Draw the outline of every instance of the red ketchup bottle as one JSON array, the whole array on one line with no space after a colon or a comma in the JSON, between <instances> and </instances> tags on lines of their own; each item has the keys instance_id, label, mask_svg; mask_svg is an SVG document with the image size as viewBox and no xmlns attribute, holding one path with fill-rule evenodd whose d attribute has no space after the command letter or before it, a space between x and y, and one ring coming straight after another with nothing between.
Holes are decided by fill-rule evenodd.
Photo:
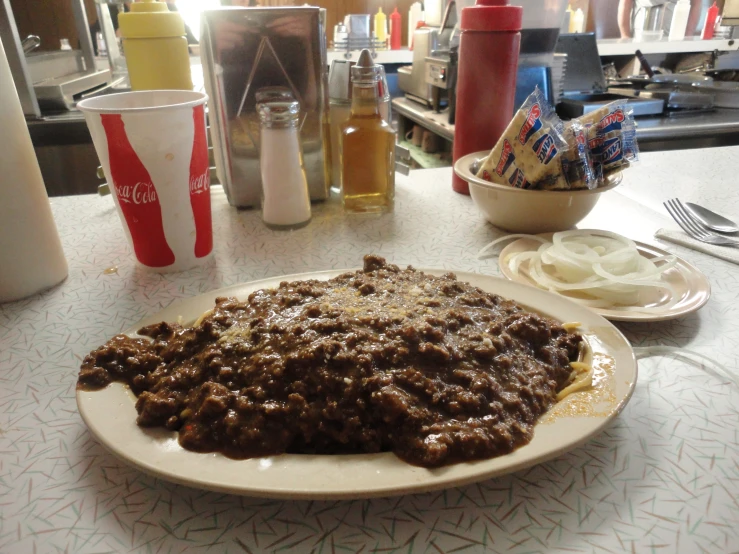
<instances>
[{"instance_id":1,"label":"red ketchup bottle","mask_svg":"<svg viewBox=\"0 0 739 554\"><path fill-rule=\"evenodd\" d=\"M705 22L704 27L702 31L701 39L706 40L713 39L714 35L714 31L716 23L718 17L719 9L715 1L714 1L713 5L707 10Z\"/></svg>"},{"instance_id":2,"label":"red ketchup bottle","mask_svg":"<svg viewBox=\"0 0 739 554\"><path fill-rule=\"evenodd\" d=\"M523 8L508 5L508 0L477 0L476 5L462 8L456 105L456 115L453 148L453 162L468 153L492 149L502 135L513 116L513 112ZM469 194L468 183L454 175L452 187L458 193Z\"/></svg>"},{"instance_id":3,"label":"red ketchup bottle","mask_svg":"<svg viewBox=\"0 0 739 554\"><path fill-rule=\"evenodd\" d=\"M390 15L390 44L392 50L397 50L401 49L401 30L402 20L401 15L398 11L396 6L394 10Z\"/></svg>"}]
</instances>

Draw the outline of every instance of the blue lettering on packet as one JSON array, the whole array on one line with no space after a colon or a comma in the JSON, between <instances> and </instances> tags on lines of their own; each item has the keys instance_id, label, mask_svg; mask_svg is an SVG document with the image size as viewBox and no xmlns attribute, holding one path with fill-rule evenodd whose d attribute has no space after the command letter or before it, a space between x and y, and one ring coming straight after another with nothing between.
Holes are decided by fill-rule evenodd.
<instances>
[{"instance_id":1,"label":"blue lettering on packet","mask_svg":"<svg viewBox=\"0 0 739 554\"><path fill-rule=\"evenodd\" d=\"M529 183L525 178L523 172L517 168L512 174L509 179L509 183L516 188L522 188L524 189L529 188Z\"/></svg>"},{"instance_id":2,"label":"blue lettering on packet","mask_svg":"<svg viewBox=\"0 0 739 554\"><path fill-rule=\"evenodd\" d=\"M623 152L620 139L617 137L606 140L603 145L603 153L602 164L607 165L619 161L623 158Z\"/></svg>"},{"instance_id":3,"label":"blue lettering on packet","mask_svg":"<svg viewBox=\"0 0 739 554\"><path fill-rule=\"evenodd\" d=\"M533 145L533 149L539 161L545 165L547 165L558 153L553 137L549 134L545 134L537 140Z\"/></svg>"}]
</instances>

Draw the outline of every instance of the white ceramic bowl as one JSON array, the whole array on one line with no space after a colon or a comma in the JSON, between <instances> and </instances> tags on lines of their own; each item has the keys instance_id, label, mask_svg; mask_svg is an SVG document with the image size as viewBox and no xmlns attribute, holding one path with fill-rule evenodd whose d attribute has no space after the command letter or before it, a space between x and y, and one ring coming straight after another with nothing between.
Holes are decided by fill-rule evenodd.
<instances>
[{"instance_id":1,"label":"white ceramic bowl","mask_svg":"<svg viewBox=\"0 0 739 554\"><path fill-rule=\"evenodd\" d=\"M528 233L533 234L568 230L581 221L594 207L603 192L613 189L620 181L620 175L608 185L591 190L561 191L527 190L492 183L478 178L469 169L476 160L487 156L488 150L467 155L459 159L454 167L455 173L469 184L470 193L474 202L490 223L503 230L516 233Z\"/></svg>"}]
</instances>

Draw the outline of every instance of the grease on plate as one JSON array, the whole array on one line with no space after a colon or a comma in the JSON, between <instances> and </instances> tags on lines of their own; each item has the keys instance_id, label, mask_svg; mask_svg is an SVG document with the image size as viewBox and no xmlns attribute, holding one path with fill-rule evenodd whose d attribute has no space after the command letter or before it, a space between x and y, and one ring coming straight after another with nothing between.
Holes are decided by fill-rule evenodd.
<instances>
[{"instance_id":1,"label":"grease on plate","mask_svg":"<svg viewBox=\"0 0 739 554\"><path fill-rule=\"evenodd\" d=\"M563 417L607 417L616 405L615 385L614 381L615 361L612 356L602 353L594 352L592 361L593 373L593 379L592 386L586 389L572 393L552 407L539 421L543 424L552 423L557 419Z\"/></svg>"}]
</instances>

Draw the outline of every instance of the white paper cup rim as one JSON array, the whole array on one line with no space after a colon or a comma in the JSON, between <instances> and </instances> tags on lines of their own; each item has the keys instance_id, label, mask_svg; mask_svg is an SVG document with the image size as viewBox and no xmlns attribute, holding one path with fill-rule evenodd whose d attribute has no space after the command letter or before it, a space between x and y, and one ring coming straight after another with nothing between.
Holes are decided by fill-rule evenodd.
<instances>
[{"instance_id":1,"label":"white paper cup rim","mask_svg":"<svg viewBox=\"0 0 739 554\"><path fill-rule=\"evenodd\" d=\"M206 102L209 97L203 92L180 90L153 90L151 91L138 91L118 93L91 98L79 102L76 107L83 112L103 114L141 113L155 111L191 108Z\"/></svg>"}]
</instances>

